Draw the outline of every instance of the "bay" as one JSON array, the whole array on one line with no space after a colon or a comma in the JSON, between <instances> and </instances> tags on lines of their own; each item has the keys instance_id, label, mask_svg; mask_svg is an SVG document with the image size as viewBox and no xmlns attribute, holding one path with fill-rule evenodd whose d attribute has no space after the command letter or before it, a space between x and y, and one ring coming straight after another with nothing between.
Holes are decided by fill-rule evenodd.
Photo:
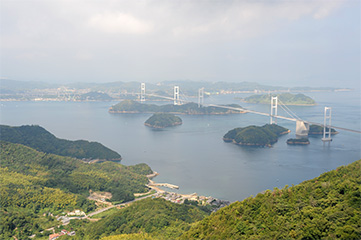
<instances>
[{"instance_id":1,"label":"bay","mask_svg":"<svg viewBox=\"0 0 361 240\"><path fill-rule=\"evenodd\" d=\"M99 142L121 154L123 158L122 164L131 165L144 162L160 174L155 180L159 182L167 182L180 186L179 193L194 193L233 201L240 200L268 189L279 188L313 178L325 172L350 163L361 158L361 135L341 130L338 135L333 136L333 140L329 145L322 142L320 137L310 137L311 144L306 146L288 146L285 141L295 135L295 121L278 120L279 125L289 128L293 132L280 138L272 148L263 148L245 147L223 142L222 137L228 131L236 127L244 127L250 125L263 125L269 122L269 118L253 114L213 115L208 116L182 115L183 125L161 130L154 130L145 126L144 123L151 114L108 114L108 108L118 102L1 102L1 110L0 123L13 126L26 125L40 125L58 137L73 140L82 139ZM316 100L317 106L289 106L301 119L323 123L323 110L325 106L332 107L332 125L360 130L361 109L360 92L312 92L306 94ZM223 104L237 103L249 109L270 113L270 106L241 103L238 98L246 97L250 94L236 94L234 95L217 95L205 99L205 103ZM280 108L278 114L287 116Z\"/></svg>"}]
</instances>

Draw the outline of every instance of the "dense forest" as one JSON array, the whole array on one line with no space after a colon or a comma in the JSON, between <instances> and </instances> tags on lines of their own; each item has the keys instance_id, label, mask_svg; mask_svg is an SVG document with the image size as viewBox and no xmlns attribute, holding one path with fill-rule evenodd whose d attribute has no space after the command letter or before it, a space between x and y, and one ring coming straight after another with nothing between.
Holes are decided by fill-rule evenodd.
<instances>
[{"instance_id":1,"label":"dense forest","mask_svg":"<svg viewBox=\"0 0 361 240\"><path fill-rule=\"evenodd\" d=\"M182 124L182 119L179 117L172 114L160 113L155 113L157 114L153 114L150 118L146 120L145 125L150 127L157 128L163 128Z\"/></svg>"},{"instance_id":2,"label":"dense forest","mask_svg":"<svg viewBox=\"0 0 361 240\"><path fill-rule=\"evenodd\" d=\"M121 156L116 152L108 148L97 142L91 142L83 140L71 141L57 138L52 134L43 128L39 126L35 125L29 126L29 125L17 127L8 126L4 125L0 125L0 132L1 140L9 142L22 144L30 147L42 152L56 154L56 155L73 157L81 159L106 159L110 160L115 159L121 159Z\"/></svg>"},{"instance_id":3,"label":"dense forest","mask_svg":"<svg viewBox=\"0 0 361 240\"><path fill-rule=\"evenodd\" d=\"M227 132L222 139L226 142L232 142L240 145L255 146L270 146L278 141L278 136L285 134L289 132L289 130L283 127L279 126L275 124L267 124L261 127L257 126L250 126L242 128L236 128Z\"/></svg>"},{"instance_id":4,"label":"dense forest","mask_svg":"<svg viewBox=\"0 0 361 240\"><path fill-rule=\"evenodd\" d=\"M316 103L313 99L303 94L302 94L301 94L281 93L283 94L277 94L273 95L268 94L258 95L253 95L245 98L244 101L248 103L265 104L269 104L271 103L271 99L272 95L274 97L277 96L279 101L284 104L287 105L315 105Z\"/></svg>"},{"instance_id":5,"label":"dense forest","mask_svg":"<svg viewBox=\"0 0 361 240\"><path fill-rule=\"evenodd\" d=\"M149 191L145 185L149 181L145 175L153 172L147 165L143 164L128 167L114 162L108 162L89 164L73 158L44 153L23 145L0 141L0 207L0 239L6 239L10 236L16 236L20 239L24 239L32 233L36 233L48 226L48 222L44 220L43 214L51 213L55 215L66 210L81 209L85 212L93 211L96 207L93 201L87 199L90 190L95 191L109 192L113 195L110 201L117 202L122 202L134 199L134 194ZM50 216L49 221L55 221Z\"/></svg>"},{"instance_id":6,"label":"dense forest","mask_svg":"<svg viewBox=\"0 0 361 240\"><path fill-rule=\"evenodd\" d=\"M335 170L325 173L316 178L291 187L286 186L281 189L276 188L260 193L255 197L250 197L240 202L236 202L222 209L194 225L189 231L182 235L181 239L360 239L361 233L361 223L360 219L361 213L361 159L349 165L340 167Z\"/></svg>"},{"instance_id":7,"label":"dense forest","mask_svg":"<svg viewBox=\"0 0 361 240\"><path fill-rule=\"evenodd\" d=\"M227 114L238 113L242 112L238 110L232 110L224 108L214 107L211 106L207 107L198 107L198 104L194 103L188 103L181 105L175 105L171 104L163 105L147 104L134 101L130 100L125 100L111 107L109 111L111 113L156 113L161 112L166 113L191 114L189 115L195 114L193 115L202 114ZM223 105L228 107L237 108L243 108L237 104L230 104L228 105Z\"/></svg>"},{"instance_id":8,"label":"dense forest","mask_svg":"<svg viewBox=\"0 0 361 240\"><path fill-rule=\"evenodd\" d=\"M132 233L134 237L138 235L138 240L143 234L147 234L150 237L158 239L176 239L184 232L189 229L192 223L201 220L211 213L205 208L194 206L191 204L178 204L170 202L160 198L149 198L134 203L128 207L121 209L105 218L90 224L83 228L78 230L76 239L87 239L92 240L111 235L118 235L122 234L126 236Z\"/></svg>"}]
</instances>

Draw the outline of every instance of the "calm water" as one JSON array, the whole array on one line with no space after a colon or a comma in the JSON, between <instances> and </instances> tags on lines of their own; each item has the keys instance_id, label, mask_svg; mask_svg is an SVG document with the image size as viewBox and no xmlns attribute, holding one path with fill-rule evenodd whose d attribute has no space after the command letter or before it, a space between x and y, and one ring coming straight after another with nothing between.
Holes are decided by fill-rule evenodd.
<instances>
[{"instance_id":1,"label":"calm water","mask_svg":"<svg viewBox=\"0 0 361 240\"><path fill-rule=\"evenodd\" d=\"M277 121L280 125L291 129L291 133L280 138L278 142L271 148L255 148L243 147L223 142L222 137L227 131L236 127L242 127L250 125L262 125L270 122L267 117L250 114L244 114L217 116L180 116L183 120L183 125L163 130L153 130L144 126L144 121L152 114L125 114L113 115L108 113L108 108L116 102L1 102L1 124L13 125L36 124L42 126L58 137L72 140L81 139L100 142L110 148L115 150L121 154L123 158L122 163L128 165L144 162L150 165L152 169L160 173L155 181L172 183L180 186L180 193L191 193L196 192L201 195L212 196L233 201L240 200L264 190L287 185L297 184L305 180L313 178L324 172L352 162L361 158L361 134L342 131L334 137L330 146L323 144L320 137L310 138L311 144L307 146L289 146L285 143L288 138L294 137L295 123L283 120ZM360 92L329 92L327 93L306 93L317 101L318 105L310 107L292 106L291 109L300 117L310 121L323 122L323 106L332 106L332 125L361 130ZM204 100L209 103L238 103L250 109L266 112L270 111L269 106L240 103L235 97L246 97L240 94L212 97ZM286 114L279 110L280 115Z\"/></svg>"}]
</instances>

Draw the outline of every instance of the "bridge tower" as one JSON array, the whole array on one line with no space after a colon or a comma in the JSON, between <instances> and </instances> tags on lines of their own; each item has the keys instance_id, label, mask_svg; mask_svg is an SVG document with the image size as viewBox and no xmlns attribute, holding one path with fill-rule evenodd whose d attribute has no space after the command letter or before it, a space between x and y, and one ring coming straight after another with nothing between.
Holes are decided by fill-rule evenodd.
<instances>
[{"instance_id":1,"label":"bridge tower","mask_svg":"<svg viewBox=\"0 0 361 240\"><path fill-rule=\"evenodd\" d=\"M325 107L324 110L324 121L323 136L322 141L324 142L328 142L332 141L331 134L331 112L332 108L330 107Z\"/></svg>"},{"instance_id":2,"label":"bridge tower","mask_svg":"<svg viewBox=\"0 0 361 240\"><path fill-rule=\"evenodd\" d=\"M204 87L202 88L200 88L198 92L198 106L199 108L203 105L204 101Z\"/></svg>"},{"instance_id":3,"label":"bridge tower","mask_svg":"<svg viewBox=\"0 0 361 240\"><path fill-rule=\"evenodd\" d=\"M174 86L174 105L180 105L179 92L179 86Z\"/></svg>"},{"instance_id":4,"label":"bridge tower","mask_svg":"<svg viewBox=\"0 0 361 240\"><path fill-rule=\"evenodd\" d=\"M271 109L270 120L270 124L277 124L277 108L278 102L278 98L277 96L275 97L271 97Z\"/></svg>"},{"instance_id":5,"label":"bridge tower","mask_svg":"<svg viewBox=\"0 0 361 240\"><path fill-rule=\"evenodd\" d=\"M145 102L145 83L141 83L141 91L140 100L141 102Z\"/></svg>"}]
</instances>

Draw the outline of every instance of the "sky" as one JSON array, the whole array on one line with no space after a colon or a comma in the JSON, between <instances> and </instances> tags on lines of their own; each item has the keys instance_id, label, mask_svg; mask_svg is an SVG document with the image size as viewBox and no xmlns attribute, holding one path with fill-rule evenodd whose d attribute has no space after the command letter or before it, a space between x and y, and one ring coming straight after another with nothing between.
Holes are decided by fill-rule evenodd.
<instances>
[{"instance_id":1,"label":"sky","mask_svg":"<svg viewBox=\"0 0 361 240\"><path fill-rule=\"evenodd\" d=\"M360 87L360 0L354 0L246 0L143 0L0 0L0 77L6 79L63 83L76 82L102 82L125 81L157 82L171 80L253 82L270 85L292 86Z\"/></svg>"}]
</instances>

